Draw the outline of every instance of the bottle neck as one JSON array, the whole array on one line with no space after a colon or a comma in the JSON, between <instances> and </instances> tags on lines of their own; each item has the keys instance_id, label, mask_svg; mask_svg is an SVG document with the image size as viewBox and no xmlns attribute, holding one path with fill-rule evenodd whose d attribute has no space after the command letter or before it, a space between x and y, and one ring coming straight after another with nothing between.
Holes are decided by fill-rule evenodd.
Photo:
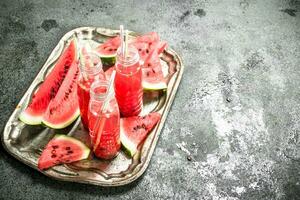
<instances>
[{"instance_id":1,"label":"bottle neck","mask_svg":"<svg viewBox=\"0 0 300 200\"><path fill-rule=\"evenodd\" d=\"M108 91L108 82L104 80L96 80L92 85L90 91L90 96L91 100L100 101L104 101L107 95L111 96L109 97L113 96L114 92L114 90Z\"/></svg>"},{"instance_id":2,"label":"bottle neck","mask_svg":"<svg viewBox=\"0 0 300 200\"><path fill-rule=\"evenodd\" d=\"M137 50L134 46L130 45L128 48L126 55L123 55L121 51L121 48L118 48L117 53L117 63L123 67L129 67L133 65L138 62L139 62L139 55Z\"/></svg>"},{"instance_id":3,"label":"bottle neck","mask_svg":"<svg viewBox=\"0 0 300 200\"><path fill-rule=\"evenodd\" d=\"M103 72L101 59L96 53L92 52L87 52L83 47L81 50L81 53L79 57L79 66L81 74L82 75L84 79L91 80L89 79L94 79L98 74Z\"/></svg>"}]
</instances>

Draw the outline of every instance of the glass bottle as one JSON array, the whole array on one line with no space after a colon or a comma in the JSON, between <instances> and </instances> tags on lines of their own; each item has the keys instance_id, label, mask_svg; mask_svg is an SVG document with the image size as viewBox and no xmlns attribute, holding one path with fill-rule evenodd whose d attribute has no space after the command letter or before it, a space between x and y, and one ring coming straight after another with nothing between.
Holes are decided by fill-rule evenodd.
<instances>
[{"instance_id":1,"label":"glass bottle","mask_svg":"<svg viewBox=\"0 0 300 200\"><path fill-rule=\"evenodd\" d=\"M120 47L117 52L116 63L115 91L117 100L121 114L125 117L133 116L137 115L141 112L142 108L143 95L142 80L142 73L141 69L140 58L137 49L133 46L129 46L127 52L127 56L123 56Z\"/></svg>"},{"instance_id":2,"label":"glass bottle","mask_svg":"<svg viewBox=\"0 0 300 200\"><path fill-rule=\"evenodd\" d=\"M88 52L84 49L81 49L81 54L79 57L79 62L80 74L77 86L77 91L79 103L80 112L82 124L83 124L84 128L88 129L88 109L90 98L90 88L93 82L97 80L105 80L105 75L102 68L102 65L100 57L95 53L93 52Z\"/></svg>"},{"instance_id":3,"label":"glass bottle","mask_svg":"<svg viewBox=\"0 0 300 200\"><path fill-rule=\"evenodd\" d=\"M115 98L114 90L108 91L108 82L99 80L93 83L91 87L90 93L89 114L88 112L89 126L89 133L93 147L94 153L97 157L104 159L111 159L115 157L119 151L121 146L120 139L120 115L118 106L117 102ZM101 111L106 96L108 96L108 103L106 108Z\"/></svg>"}]
</instances>

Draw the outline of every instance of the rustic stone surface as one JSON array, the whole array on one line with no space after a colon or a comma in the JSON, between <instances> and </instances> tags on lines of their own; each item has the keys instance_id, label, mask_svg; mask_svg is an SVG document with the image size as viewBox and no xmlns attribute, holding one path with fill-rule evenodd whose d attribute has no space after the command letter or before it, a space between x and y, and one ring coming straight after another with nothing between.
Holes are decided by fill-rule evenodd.
<instances>
[{"instance_id":1,"label":"rustic stone surface","mask_svg":"<svg viewBox=\"0 0 300 200\"><path fill-rule=\"evenodd\" d=\"M115 28L124 23L128 29L140 32L156 31L173 48L182 55L186 69L176 97L150 165L144 176L128 186L113 188L104 188L81 184L56 181L47 177L16 160L1 148L0 161L0 199L169 199L300 199L300 17L300 2L296 0L275 1L243 0L220 1L216 0L184 1L98 1L81 2L68 0L62 1L49 0L45 1L21 1L1 0L0 5L0 79L1 90L0 95L0 125L3 131L5 123L21 97L58 41L67 31L80 26L97 26Z\"/></svg>"}]
</instances>

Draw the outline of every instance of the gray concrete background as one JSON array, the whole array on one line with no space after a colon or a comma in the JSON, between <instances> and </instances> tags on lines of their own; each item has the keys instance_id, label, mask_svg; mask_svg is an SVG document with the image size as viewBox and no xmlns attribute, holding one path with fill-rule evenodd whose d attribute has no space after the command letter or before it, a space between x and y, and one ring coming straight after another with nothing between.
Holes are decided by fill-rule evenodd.
<instances>
[{"instance_id":1,"label":"gray concrete background","mask_svg":"<svg viewBox=\"0 0 300 200\"><path fill-rule=\"evenodd\" d=\"M80 26L97 26L115 28L124 23L129 29L141 32L155 31L182 55L186 69L175 100L162 133L150 165L144 176L132 184L124 187L114 188L104 188L81 184L62 182L50 179L17 161L1 148L0 161L0 199L186 199L300 199L300 26L300 0L250 0L148 1L74 1L70 0L25 1L0 0L0 70L1 100L0 104L1 116L0 125L2 130L15 106L58 41L67 31Z\"/></svg>"}]
</instances>

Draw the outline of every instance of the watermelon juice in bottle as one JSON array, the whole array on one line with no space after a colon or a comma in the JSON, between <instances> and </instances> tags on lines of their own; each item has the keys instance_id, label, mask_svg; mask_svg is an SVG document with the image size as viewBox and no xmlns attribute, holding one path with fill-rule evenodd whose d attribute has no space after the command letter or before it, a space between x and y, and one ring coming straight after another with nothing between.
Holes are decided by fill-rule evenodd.
<instances>
[{"instance_id":1,"label":"watermelon juice in bottle","mask_svg":"<svg viewBox=\"0 0 300 200\"><path fill-rule=\"evenodd\" d=\"M80 56L79 69L80 67L80 75L77 86L77 90L79 105L81 118L84 128L88 129L88 109L90 98L90 88L93 82L97 80L105 80L105 75L102 68L102 65L100 57L95 53L91 52L87 53L86 51L82 51L82 53Z\"/></svg>"},{"instance_id":2,"label":"watermelon juice in bottle","mask_svg":"<svg viewBox=\"0 0 300 200\"><path fill-rule=\"evenodd\" d=\"M118 103L121 114L125 117L133 116L137 115L141 112L142 108L143 93L142 82L142 74L139 56L137 49L133 46L129 46L127 53L123 55L120 47L117 52L116 66L115 89L116 98Z\"/></svg>"},{"instance_id":3,"label":"watermelon juice in bottle","mask_svg":"<svg viewBox=\"0 0 300 200\"><path fill-rule=\"evenodd\" d=\"M97 81L92 84L90 92L90 96L89 111L88 115L89 123L89 132L95 155L100 158L105 159L111 159L115 157L119 151L121 146L120 139L120 115L118 106L115 97L113 87L111 91L107 91L108 89L108 85L107 81ZM107 107L103 109L103 104L106 97L107 99Z\"/></svg>"}]
</instances>

